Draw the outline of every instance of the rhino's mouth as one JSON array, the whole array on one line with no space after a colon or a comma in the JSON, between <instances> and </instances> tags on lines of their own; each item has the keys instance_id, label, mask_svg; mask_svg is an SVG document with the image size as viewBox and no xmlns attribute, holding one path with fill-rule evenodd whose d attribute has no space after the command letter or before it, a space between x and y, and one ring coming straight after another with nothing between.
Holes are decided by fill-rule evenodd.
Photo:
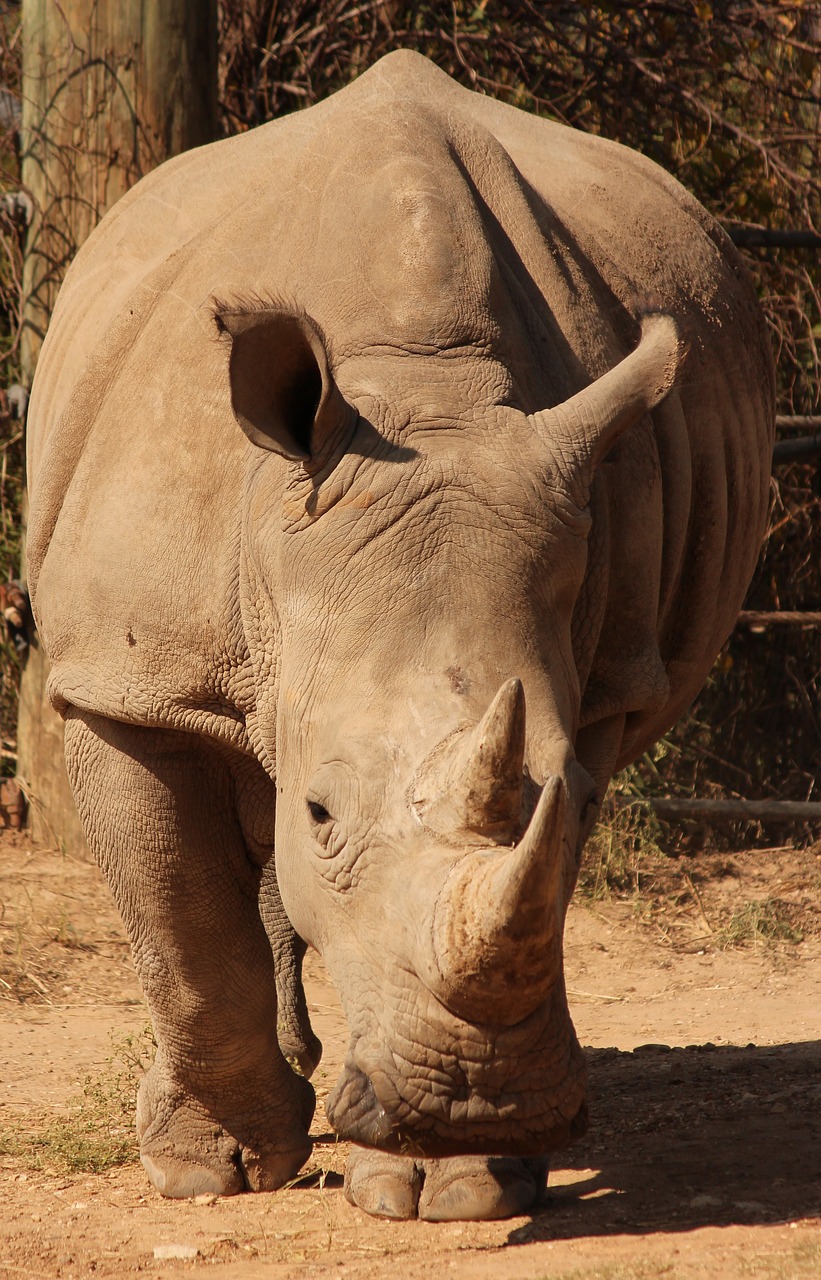
<instances>
[{"instance_id":1,"label":"rhino's mouth","mask_svg":"<svg viewBox=\"0 0 821 1280\"><path fill-rule=\"evenodd\" d=\"M354 1039L341 1075L326 1104L327 1119L341 1138L392 1152L437 1157L461 1154L534 1156L569 1145L587 1132L588 1114L585 1100L586 1068L583 1055L574 1036L563 1054L546 1056L543 1070L537 1059L525 1062L504 1081L491 1068L475 1073L472 1087L465 1089L465 1074L449 1088L438 1071L426 1087L416 1072L411 1086L406 1072L398 1072L386 1045L379 1047Z\"/></svg>"}]
</instances>

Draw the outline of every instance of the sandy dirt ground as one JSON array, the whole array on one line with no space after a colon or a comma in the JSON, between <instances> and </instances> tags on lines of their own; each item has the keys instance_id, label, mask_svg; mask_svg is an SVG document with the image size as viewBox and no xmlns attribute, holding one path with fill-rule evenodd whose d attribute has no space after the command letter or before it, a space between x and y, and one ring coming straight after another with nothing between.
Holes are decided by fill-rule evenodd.
<instances>
[{"instance_id":1,"label":"sandy dirt ground","mask_svg":"<svg viewBox=\"0 0 821 1280\"><path fill-rule=\"evenodd\" d=\"M340 1184L346 1149L327 1130L322 1104L340 1065L347 1035L336 996L315 956L309 965L309 1005L326 1053L314 1079L319 1097L314 1160L300 1185L274 1194L175 1203L160 1199L134 1161L98 1173L66 1172L47 1145L32 1149L29 1135L77 1125L75 1098L86 1079L111 1084L124 1037L142 1035L146 1016L118 918L95 869L6 834L0 850L0 1277L61 1280L132 1275L163 1278L196 1272L226 1280L401 1277L608 1280L821 1277L821 849L692 856L655 870L629 899L578 900L569 919L566 954L571 1009L590 1062L591 1131L579 1144L555 1157L547 1205L531 1216L483 1224L392 1223L373 1219L346 1203ZM770 940L744 927L754 919L790 922Z\"/></svg>"}]
</instances>

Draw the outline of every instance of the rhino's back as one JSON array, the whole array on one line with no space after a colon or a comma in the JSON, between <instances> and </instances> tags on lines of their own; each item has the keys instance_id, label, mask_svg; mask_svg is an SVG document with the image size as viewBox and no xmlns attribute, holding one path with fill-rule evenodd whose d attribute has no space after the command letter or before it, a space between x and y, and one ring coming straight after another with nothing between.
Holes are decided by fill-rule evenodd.
<instances>
[{"instance_id":1,"label":"rhino's back","mask_svg":"<svg viewBox=\"0 0 821 1280\"><path fill-rule=\"evenodd\" d=\"M729 564L738 580L747 572L765 498L768 377L762 325L732 252L698 205L673 180L634 152L532 117L462 89L417 54L391 54L345 90L315 108L173 160L139 184L90 237L69 273L44 347L31 405L29 572L38 616L54 667L55 697L128 718L222 725L218 731L241 737L254 690L238 610L242 508L249 477L258 466L287 470L274 455L262 459L235 427L230 411L225 352L214 339L213 297L285 297L310 311L331 337L335 358L385 342L434 341L443 324L480 338L487 319L478 301L492 270L501 270L530 338L505 353L528 411L560 401L622 357L636 337L629 311L643 292L687 319L694 347L681 397L688 439L674 448L665 490L665 563L653 564L642 626L673 636L663 661L682 670L678 691L703 679L704 656L729 629L733 601L715 609L716 585ZM397 264L379 259L396 231L396 180L447 189L442 223L417 227L423 250L438 235L451 238L449 289L418 291L418 277L444 269L436 255L392 245ZM643 534L641 504L630 496L612 560L619 564ZM612 618L592 678L608 693L607 652L623 643ZM690 617L710 600L714 613L708 629L678 628L679 598ZM535 287L544 322L530 324L528 290ZM738 500L727 518L728 459Z\"/></svg>"}]
</instances>

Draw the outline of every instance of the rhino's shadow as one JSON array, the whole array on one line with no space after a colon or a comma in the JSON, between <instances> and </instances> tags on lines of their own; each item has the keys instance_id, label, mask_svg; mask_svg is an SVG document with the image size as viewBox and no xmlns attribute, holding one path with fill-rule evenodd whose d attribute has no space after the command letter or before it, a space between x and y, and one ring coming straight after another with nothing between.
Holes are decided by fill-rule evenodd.
<instances>
[{"instance_id":1,"label":"rhino's shadow","mask_svg":"<svg viewBox=\"0 0 821 1280\"><path fill-rule=\"evenodd\" d=\"M762 1047L716 1047L711 1044L671 1050L658 1047L632 1053L612 1049L589 1050L591 1126L588 1135L573 1148L555 1155L546 1204L526 1225L512 1230L508 1244L582 1236L685 1230L711 1225L780 1223L821 1213L821 1041Z\"/></svg>"}]
</instances>

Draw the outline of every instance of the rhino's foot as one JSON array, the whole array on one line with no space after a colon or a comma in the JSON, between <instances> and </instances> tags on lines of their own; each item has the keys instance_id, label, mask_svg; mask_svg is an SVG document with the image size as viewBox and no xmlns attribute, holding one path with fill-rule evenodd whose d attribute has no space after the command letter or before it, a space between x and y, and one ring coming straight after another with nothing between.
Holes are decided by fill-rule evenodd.
<instances>
[{"instance_id":1,"label":"rhino's foot","mask_svg":"<svg viewBox=\"0 0 821 1280\"><path fill-rule=\"evenodd\" d=\"M153 1185L164 1196L183 1199L205 1193L231 1196L245 1191L274 1191L295 1177L313 1149L307 1131L313 1110L313 1090L304 1079L297 1082L304 1113L282 1131L281 1113L278 1117L256 1114L251 1118L231 1116L231 1132L204 1107L168 1084L155 1065L142 1080L138 1094L137 1123L141 1160Z\"/></svg>"},{"instance_id":2,"label":"rhino's foot","mask_svg":"<svg viewBox=\"0 0 821 1280\"><path fill-rule=\"evenodd\" d=\"M462 1156L443 1159L417 1159L389 1154L375 1149L353 1146L349 1155L345 1177L345 1192L349 1201L372 1215L400 1219L418 1217L429 1221L488 1220L517 1216L535 1208L544 1196L549 1162L544 1158L522 1159L503 1157Z\"/></svg>"}]
</instances>

